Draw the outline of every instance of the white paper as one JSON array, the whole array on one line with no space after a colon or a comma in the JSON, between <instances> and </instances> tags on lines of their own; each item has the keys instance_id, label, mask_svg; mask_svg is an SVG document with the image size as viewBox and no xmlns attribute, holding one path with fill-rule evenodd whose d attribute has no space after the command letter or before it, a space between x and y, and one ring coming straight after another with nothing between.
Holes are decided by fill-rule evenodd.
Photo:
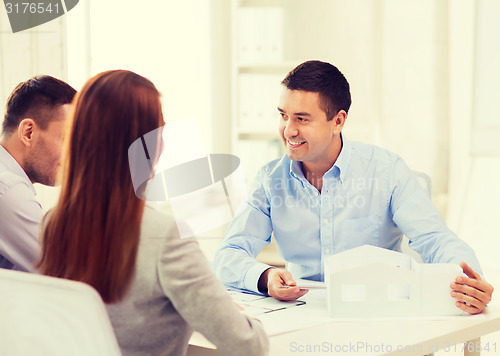
<instances>
[{"instance_id":1,"label":"white paper","mask_svg":"<svg viewBox=\"0 0 500 356\"><path fill-rule=\"evenodd\" d=\"M259 316L263 314L271 313L289 308L297 307L305 304L305 301L280 301L268 296L260 295L253 294L234 290L229 290L229 293L234 302L241 306L247 314L255 316Z\"/></svg>"}]
</instances>

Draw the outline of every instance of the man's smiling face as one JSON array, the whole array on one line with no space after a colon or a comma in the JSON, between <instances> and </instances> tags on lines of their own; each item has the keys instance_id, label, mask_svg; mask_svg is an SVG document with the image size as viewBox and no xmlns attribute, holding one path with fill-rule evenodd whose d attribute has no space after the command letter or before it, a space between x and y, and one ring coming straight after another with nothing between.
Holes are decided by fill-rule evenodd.
<instances>
[{"instance_id":1,"label":"man's smiling face","mask_svg":"<svg viewBox=\"0 0 500 356\"><path fill-rule=\"evenodd\" d=\"M297 90L291 90L284 87L280 99L278 110L281 116L279 128L280 134L285 145L289 158L293 160L314 163L320 163L330 160L334 146L336 127L335 120L327 120L326 113L320 108L320 93Z\"/></svg>"}]
</instances>

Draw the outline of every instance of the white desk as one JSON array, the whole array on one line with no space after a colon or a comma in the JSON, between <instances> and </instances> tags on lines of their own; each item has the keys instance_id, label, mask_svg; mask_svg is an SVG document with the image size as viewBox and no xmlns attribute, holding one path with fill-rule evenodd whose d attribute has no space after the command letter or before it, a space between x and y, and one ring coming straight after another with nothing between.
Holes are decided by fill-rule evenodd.
<instances>
[{"instance_id":1,"label":"white desk","mask_svg":"<svg viewBox=\"0 0 500 356\"><path fill-rule=\"evenodd\" d=\"M300 354L299 347L319 347L317 354L325 354L337 352L343 354L368 355L422 355L440 350L462 351L463 342L471 340L476 343L478 347L485 348L487 344L481 344L479 338L494 331L500 330L500 308L489 307L483 316L457 318L450 320L403 320L338 322L334 321L322 325L271 337L271 355L295 355ZM486 356L500 355L500 344L495 345L491 344L489 352L485 350L481 353ZM466 345L465 355L479 355L479 353L469 352ZM321 352L321 346L326 350L333 349L333 352ZM474 349L471 343L470 350ZM305 352L301 354L310 354Z\"/></svg>"},{"instance_id":2,"label":"white desk","mask_svg":"<svg viewBox=\"0 0 500 356\"><path fill-rule=\"evenodd\" d=\"M405 356L422 355L440 350L462 351L464 341L471 341L476 344L466 344L464 355L468 356L477 355L489 356L500 355L500 344L489 344L489 351L484 349L488 344L479 342L481 336L500 330L500 307L489 307L482 315L470 317L459 317L447 320L400 319L396 320L329 321L320 325L309 327L301 330L288 332L270 337L271 348L269 356L298 355L311 355L315 354L324 355L335 354ZM198 335L192 338L188 356L218 355L213 346ZM307 314L307 307L302 311ZM481 353L475 351L476 346Z\"/></svg>"}]
</instances>

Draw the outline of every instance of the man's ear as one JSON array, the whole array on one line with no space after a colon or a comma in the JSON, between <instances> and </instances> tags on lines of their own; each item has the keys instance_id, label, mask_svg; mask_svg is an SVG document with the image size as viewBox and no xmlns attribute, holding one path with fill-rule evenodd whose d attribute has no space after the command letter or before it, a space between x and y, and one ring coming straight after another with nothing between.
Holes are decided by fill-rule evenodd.
<instances>
[{"instance_id":1,"label":"man's ear","mask_svg":"<svg viewBox=\"0 0 500 356\"><path fill-rule=\"evenodd\" d=\"M340 133L342 130L344 125L347 118L347 114L344 110L340 110L335 116L332 120L333 122L334 120L334 130L335 134L340 134Z\"/></svg>"},{"instance_id":2,"label":"man's ear","mask_svg":"<svg viewBox=\"0 0 500 356\"><path fill-rule=\"evenodd\" d=\"M36 124L34 120L30 118L25 118L19 123L17 132L19 140L27 147L31 147L33 141L33 137L36 126Z\"/></svg>"}]
</instances>

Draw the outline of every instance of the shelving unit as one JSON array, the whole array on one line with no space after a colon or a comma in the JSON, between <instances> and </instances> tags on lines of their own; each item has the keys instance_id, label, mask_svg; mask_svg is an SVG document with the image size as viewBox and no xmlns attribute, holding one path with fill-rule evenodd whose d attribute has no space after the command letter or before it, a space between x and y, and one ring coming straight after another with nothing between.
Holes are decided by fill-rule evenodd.
<instances>
[{"instance_id":1,"label":"shelving unit","mask_svg":"<svg viewBox=\"0 0 500 356\"><path fill-rule=\"evenodd\" d=\"M295 62L288 62L284 60L283 42L284 22L284 1L276 0L272 1L252 0L233 0L231 5L232 55L232 151L241 159L247 183L250 183L260 167L271 160L280 157L283 153L282 143L278 133L279 116L276 109L281 89L280 83L288 71L295 66Z\"/></svg>"}]
</instances>

